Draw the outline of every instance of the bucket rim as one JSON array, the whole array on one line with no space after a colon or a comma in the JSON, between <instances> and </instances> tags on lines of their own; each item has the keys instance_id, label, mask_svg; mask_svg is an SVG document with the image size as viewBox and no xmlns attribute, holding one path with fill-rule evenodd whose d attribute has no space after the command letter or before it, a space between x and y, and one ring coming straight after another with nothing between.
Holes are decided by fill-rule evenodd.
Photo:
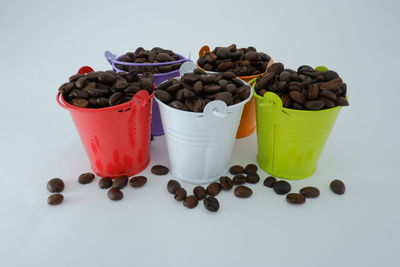
<instances>
[{"instance_id":1,"label":"bucket rim","mask_svg":"<svg viewBox=\"0 0 400 267\"><path fill-rule=\"evenodd\" d=\"M75 110L73 111L90 112L111 111L128 108L132 105L132 102L136 94L132 97L132 100L113 106L101 108L85 108L79 107L72 105L66 101L63 95L59 92L58 91L56 98L57 103L58 103L61 107L70 111ZM154 91L150 94L149 95L149 99L152 99L154 96ZM145 91L148 93L146 90L139 90L141 91Z\"/></svg>"},{"instance_id":2,"label":"bucket rim","mask_svg":"<svg viewBox=\"0 0 400 267\"><path fill-rule=\"evenodd\" d=\"M175 53L179 58L178 60L165 62L155 63L140 63L128 62L120 61L120 59L123 55L118 56L114 59L116 60L112 60L113 65L117 64L129 66L137 66L141 67L148 66L162 66L175 64L180 63L191 60L187 58L186 58L180 54L176 53Z\"/></svg>"},{"instance_id":3,"label":"bucket rim","mask_svg":"<svg viewBox=\"0 0 400 267\"><path fill-rule=\"evenodd\" d=\"M169 75L177 73L178 75L179 73L179 69L173 71L162 73L154 73L153 76L156 77L160 77ZM115 71L118 72L123 72L128 73L127 71L123 70L122 70L118 68L113 64L112 66ZM141 73L138 73L139 76L143 76L145 74ZM188 61L190 61L189 59Z\"/></svg>"},{"instance_id":4,"label":"bucket rim","mask_svg":"<svg viewBox=\"0 0 400 267\"><path fill-rule=\"evenodd\" d=\"M227 104L227 111L235 109L243 105L243 106L251 100L253 96L253 92L252 88L246 81L242 80L244 83L244 84L249 86L250 88L250 93L249 97L242 101L236 104L228 106ZM164 106L169 110L173 110L189 114L194 114L199 115L204 114L204 111L200 112L186 111L178 109L171 107L160 100L154 95L154 99L156 100L159 105L163 105ZM205 105L205 106L215 101L221 101L219 100L214 100ZM177 77L173 79L181 80L181 77ZM169 81L167 80L162 83Z\"/></svg>"}]
</instances>

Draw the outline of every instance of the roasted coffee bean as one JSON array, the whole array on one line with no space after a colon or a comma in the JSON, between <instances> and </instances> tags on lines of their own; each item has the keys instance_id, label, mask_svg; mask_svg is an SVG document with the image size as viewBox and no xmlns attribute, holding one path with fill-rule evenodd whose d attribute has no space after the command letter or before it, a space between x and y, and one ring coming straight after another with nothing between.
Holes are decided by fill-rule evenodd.
<instances>
[{"instance_id":1,"label":"roasted coffee bean","mask_svg":"<svg viewBox=\"0 0 400 267\"><path fill-rule=\"evenodd\" d=\"M147 183L147 178L144 176L134 176L136 177L132 177L129 181L130 186L135 187L135 188L140 187Z\"/></svg>"},{"instance_id":2,"label":"roasted coffee bean","mask_svg":"<svg viewBox=\"0 0 400 267\"><path fill-rule=\"evenodd\" d=\"M249 164L245 167L244 172L244 173L248 174L255 173L257 172L258 168L255 164Z\"/></svg>"},{"instance_id":3,"label":"roasted coffee bean","mask_svg":"<svg viewBox=\"0 0 400 267\"><path fill-rule=\"evenodd\" d=\"M321 90L335 90L339 88L343 82L341 78L339 77L335 79L334 79L322 84L320 87Z\"/></svg>"},{"instance_id":4,"label":"roasted coffee bean","mask_svg":"<svg viewBox=\"0 0 400 267\"><path fill-rule=\"evenodd\" d=\"M171 107L185 111L189 111L188 107L186 105L179 101L175 100L176 101L172 101L170 105Z\"/></svg>"},{"instance_id":5,"label":"roasted coffee bean","mask_svg":"<svg viewBox=\"0 0 400 267\"><path fill-rule=\"evenodd\" d=\"M121 189L125 187L128 183L129 177L125 175L121 175L123 176L120 176L114 179L112 186L112 188Z\"/></svg>"},{"instance_id":6,"label":"roasted coffee bean","mask_svg":"<svg viewBox=\"0 0 400 267\"><path fill-rule=\"evenodd\" d=\"M174 196L175 200L180 201L184 200L186 198L187 194L186 190L183 188L178 188L175 192Z\"/></svg>"},{"instance_id":7,"label":"roasted coffee bean","mask_svg":"<svg viewBox=\"0 0 400 267\"><path fill-rule=\"evenodd\" d=\"M341 180L335 179L337 180L333 180L330 184L330 187L333 192L337 194L341 195L345 193L345 185Z\"/></svg>"},{"instance_id":8,"label":"roasted coffee bean","mask_svg":"<svg viewBox=\"0 0 400 267\"><path fill-rule=\"evenodd\" d=\"M320 110L325 106L325 102L321 100L315 100L313 101L306 101L305 103L305 107L310 110Z\"/></svg>"},{"instance_id":9,"label":"roasted coffee bean","mask_svg":"<svg viewBox=\"0 0 400 267\"><path fill-rule=\"evenodd\" d=\"M289 193L291 189L291 185L288 182L281 180L274 183L273 186L274 191L278 194L285 194Z\"/></svg>"},{"instance_id":10,"label":"roasted coffee bean","mask_svg":"<svg viewBox=\"0 0 400 267\"><path fill-rule=\"evenodd\" d=\"M222 92L217 94L215 100L220 100L224 102L228 105L231 105L233 102L233 97L231 93L227 92Z\"/></svg>"},{"instance_id":11,"label":"roasted coffee bean","mask_svg":"<svg viewBox=\"0 0 400 267\"><path fill-rule=\"evenodd\" d=\"M188 208L190 209L195 208L198 204L198 200L196 196L192 195L188 196L187 196L183 202L183 205Z\"/></svg>"},{"instance_id":12,"label":"roasted coffee bean","mask_svg":"<svg viewBox=\"0 0 400 267\"><path fill-rule=\"evenodd\" d=\"M48 205L57 205L61 204L64 198L62 194L56 193L57 194L52 194L48 197L47 201Z\"/></svg>"},{"instance_id":13,"label":"roasted coffee bean","mask_svg":"<svg viewBox=\"0 0 400 267\"><path fill-rule=\"evenodd\" d=\"M204 205L206 209L212 212L215 212L219 210L219 206L220 206L218 201L215 197L211 196L210 196L206 198L205 198L203 202Z\"/></svg>"},{"instance_id":14,"label":"roasted coffee bean","mask_svg":"<svg viewBox=\"0 0 400 267\"><path fill-rule=\"evenodd\" d=\"M167 190L172 194L176 194L174 193L178 190L177 189L181 188L181 186L179 182L175 180L169 180L167 184Z\"/></svg>"},{"instance_id":15,"label":"roasted coffee bean","mask_svg":"<svg viewBox=\"0 0 400 267\"><path fill-rule=\"evenodd\" d=\"M247 198L251 196L252 195L252 191L249 187L243 186L239 186L235 188L234 193L236 197L243 198Z\"/></svg>"},{"instance_id":16,"label":"roasted coffee bean","mask_svg":"<svg viewBox=\"0 0 400 267\"><path fill-rule=\"evenodd\" d=\"M168 168L162 165L156 165L151 168L151 172L156 175L164 175L168 174L169 170Z\"/></svg>"},{"instance_id":17,"label":"roasted coffee bean","mask_svg":"<svg viewBox=\"0 0 400 267\"><path fill-rule=\"evenodd\" d=\"M103 189L107 189L111 187L113 183L113 182L112 178L105 177L100 179L98 185L99 183L99 187Z\"/></svg>"},{"instance_id":18,"label":"roasted coffee bean","mask_svg":"<svg viewBox=\"0 0 400 267\"><path fill-rule=\"evenodd\" d=\"M95 177L96 176L92 173L84 173L79 176L78 181L81 184L87 184L91 182L92 182Z\"/></svg>"},{"instance_id":19,"label":"roasted coffee bean","mask_svg":"<svg viewBox=\"0 0 400 267\"><path fill-rule=\"evenodd\" d=\"M112 188L108 191L107 195L109 198L109 199L114 201L121 200L123 198L123 194L122 191L116 188Z\"/></svg>"},{"instance_id":20,"label":"roasted coffee bean","mask_svg":"<svg viewBox=\"0 0 400 267\"><path fill-rule=\"evenodd\" d=\"M81 98L74 98L72 101L72 105L80 107L85 108L89 106L89 102L85 99Z\"/></svg>"},{"instance_id":21,"label":"roasted coffee bean","mask_svg":"<svg viewBox=\"0 0 400 267\"><path fill-rule=\"evenodd\" d=\"M156 90L155 93L155 95L157 98L158 99L164 103L168 104L169 103L172 101L172 97L171 94L166 91L162 90Z\"/></svg>"},{"instance_id":22,"label":"roasted coffee bean","mask_svg":"<svg viewBox=\"0 0 400 267\"><path fill-rule=\"evenodd\" d=\"M214 182L208 185L206 190L208 195L212 196L215 196L219 194L221 190L221 186L218 182Z\"/></svg>"},{"instance_id":23,"label":"roasted coffee bean","mask_svg":"<svg viewBox=\"0 0 400 267\"><path fill-rule=\"evenodd\" d=\"M235 175L232 180L234 181L232 182L236 185L240 185L246 183L247 180L245 176L240 174L239 175Z\"/></svg>"},{"instance_id":24,"label":"roasted coffee bean","mask_svg":"<svg viewBox=\"0 0 400 267\"><path fill-rule=\"evenodd\" d=\"M241 166L239 165L235 165L231 167L230 170L229 170L231 174L235 175L239 174L243 174L244 172L244 168Z\"/></svg>"},{"instance_id":25,"label":"roasted coffee bean","mask_svg":"<svg viewBox=\"0 0 400 267\"><path fill-rule=\"evenodd\" d=\"M345 97L339 96L336 102L338 106L347 106L349 105L348 101Z\"/></svg>"},{"instance_id":26,"label":"roasted coffee bean","mask_svg":"<svg viewBox=\"0 0 400 267\"><path fill-rule=\"evenodd\" d=\"M320 194L320 192L318 188L310 186L306 187L305 187L300 190L300 194L304 195L307 198L315 198L319 196Z\"/></svg>"},{"instance_id":27,"label":"roasted coffee bean","mask_svg":"<svg viewBox=\"0 0 400 267\"><path fill-rule=\"evenodd\" d=\"M196 196L198 200L201 200L205 198L207 194L206 189L204 187L200 186L196 186L195 188L194 186L193 192L195 196Z\"/></svg>"},{"instance_id":28,"label":"roasted coffee bean","mask_svg":"<svg viewBox=\"0 0 400 267\"><path fill-rule=\"evenodd\" d=\"M276 178L272 176L270 176L266 178L263 183L264 185L264 186L272 188L273 186L276 182Z\"/></svg>"},{"instance_id":29,"label":"roasted coffee bean","mask_svg":"<svg viewBox=\"0 0 400 267\"><path fill-rule=\"evenodd\" d=\"M247 175L246 178L246 182L254 184L258 183L260 179L259 175L256 173L251 173Z\"/></svg>"},{"instance_id":30,"label":"roasted coffee bean","mask_svg":"<svg viewBox=\"0 0 400 267\"><path fill-rule=\"evenodd\" d=\"M291 194L287 194L286 197L287 202L291 204L301 204L305 203L306 199L304 195L296 193L289 193Z\"/></svg>"},{"instance_id":31,"label":"roasted coffee bean","mask_svg":"<svg viewBox=\"0 0 400 267\"><path fill-rule=\"evenodd\" d=\"M221 188L225 190L229 190L233 187L233 183L232 179L226 176L223 176L219 178L219 182L221 186Z\"/></svg>"},{"instance_id":32,"label":"roasted coffee bean","mask_svg":"<svg viewBox=\"0 0 400 267\"><path fill-rule=\"evenodd\" d=\"M49 180L47 184L47 188L49 192L54 193L58 193L63 191L64 187L64 183L62 179L58 178L54 178L50 180Z\"/></svg>"},{"instance_id":33,"label":"roasted coffee bean","mask_svg":"<svg viewBox=\"0 0 400 267\"><path fill-rule=\"evenodd\" d=\"M104 72L104 73L99 74L98 78L99 82L104 83L102 84L113 85L117 79L117 77L116 76L109 73Z\"/></svg>"},{"instance_id":34,"label":"roasted coffee bean","mask_svg":"<svg viewBox=\"0 0 400 267\"><path fill-rule=\"evenodd\" d=\"M114 93L114 94L110 96L109 101L109 105L111 106L116 105L120 103L121 103L121 102L123 95L122 93L118 92Z\"/></svg>"},{"instance_id":35,"label":"roasted coffee bean","mask_svg":"<svg viewBox=\"0 0 400 267\"><path fill-rule=\"evenodd\" d=\"M267 72L272 72L278 75L280 75L284 70L284 65L282 63L278 62L273 64L268 67L267 68Z\"/></svg>"}]
</instances>

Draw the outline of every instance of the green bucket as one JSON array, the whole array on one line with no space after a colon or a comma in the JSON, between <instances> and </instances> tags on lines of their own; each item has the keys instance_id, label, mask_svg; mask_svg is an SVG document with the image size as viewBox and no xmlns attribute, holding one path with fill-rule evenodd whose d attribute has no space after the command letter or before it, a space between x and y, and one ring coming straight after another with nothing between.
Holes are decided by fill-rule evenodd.
<instances>
[{"instance_id":1,"label":"green bucket","mask_svg":"<svg viewBox=\"0 0 400 267\"><path fill-rule=\"evenodd\" d=\"M258 154L257 158L259 166L268 173L277 177L287 179L301 179L309 177L316 171L318 161L331 131L341 108L340 106L319 111L299 110L284 108L280 97L274 93L268 92L261 97L253 89L256 100L256 115L258 146ZM255 79L249 83L255 88Z\"/></svg>"}]
</instances>

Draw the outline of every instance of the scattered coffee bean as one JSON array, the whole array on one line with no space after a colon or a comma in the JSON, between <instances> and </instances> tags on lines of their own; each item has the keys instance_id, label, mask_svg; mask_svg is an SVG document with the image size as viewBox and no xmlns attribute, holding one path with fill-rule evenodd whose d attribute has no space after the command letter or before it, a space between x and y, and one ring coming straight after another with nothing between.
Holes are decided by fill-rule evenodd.
<instances>
[{"instance_id":1,"label":"scattered coffee bean","mask_svg":"<svg viewBox=\"0 0 400 267\"><path fill-rule=\"evenodd\" d=\"M99 183L99 187L103 189L107 189L111 187L113 183L113 182L112 178L105 177L100 179L98 185Z\"/></svg>"},{"instance_id":2,"label":"scattered coffee bean","mask_svg":"<svg viewBox=\"0 0 400 267\"><path fill-rule=\"evenodd\" d=\"M235 188L234 193L236 197L243 198L247 198L251 196L252 195L252 191L249 187L243 186L239 186Z\"/></svg>"},{"instance_id":3,"label":"scattered coffee bean","mask_svg":"<svg viewBox=\"0 0 400 267\"><path fill-rule=\"evenodd\" d=\"M333 192L337 194L341 195L345 193L345 185L341 180L335 179L337 180L333 180L330 184L330 187Z\"/></svg>"},{"instance_id":4,"label":"scattered coffee bean","mask_svg":"<svg viewBox=\"0 0 400 267\"><path fill-rule=\"evenodd\" d=\"M258 183L260 179L259 175L256 173L251 173L247 175L246 178L246 182L254 184Z\"/></svg>"},{"instance_id":5,"label":"scattered coffee bean","mask_svg":"<svg viewBox=\"0 0 400 267\"><path fill-rule=\"evenodd\" d=\"M159 47L155 47L150 50L146 50L142 47L138 47L134 52L128 52L117 59L120 61L130 63L154 63L176 61L182 58L178 55L170 50L161 48ZM156 66L133 66L125 64L116 64L116 67L121 70L128 72L135 72L142 73L146 72L157 73L164 73L174 71L179 69L182 63L173 63L175 64Z\"/></svg>"},{"instance_id":6,"label":"scattered coffee bean","mask_svg":"<svg viewBox=\"0 0 400 267\"><path fill-rule=\"evenodd\" d=\"M198 200L196 196L192 195L188 196L187 196L183 202L183 205L186 207L191 209L196 207L198 204Z\"/></svg>"},{"instance_id":7,"label":"scattered coffee bean","mask_svg":"<svg viewBox=\"0 0 400 267\"><path fill-rule=\"evenodd\" d=\"M156 165L151 168L151 172L156 175L164 175L168 174L169 170L166 166L160 165Z\"/></svg>"},{"instance_id":8,"label":"scattered coffee bean","mask_svg":"<svg viewBox=\"0 0 400 267\"><path fill-rule=\"evenodd\" d=\"M177 189L181 188L181 186L179 182L175 180L169 180L167 184L167 190L172 194L176 194L174 193L178 190Z\"/></svg>"},{"instance_id":9,"label":"scattered coffee bean","mask_svg":"<svg viewBox=\"0 0 400 267\"><path fill-rule=\"evenodd\" d=\"M304 204L306 199L304 195L296 193L289 193L291 194L287 194L286 197L287 202L291 204Z\"/></svg>"},{"instance_id":10,"label":"scattered coffee bean","mask_svg":"<svg viewBox=\"0 0 400 267\"><path fill-rule=\"evenodd\" d=\"M270 176L266 178L263 183L264 185L264 186L272 188L276 181L276 178L272 176Z\"/></svg>"},{"instance_id":11,"label":"scattered coffee bean","mask_svg":"<svg viewBox=\"0 0 400 267\"><path fill-rule=\"evenodd\" d=\"M117 189L121 189L125 187L128 183L129 177L125 175L121 175L123 176L120 176L114 179L112 186L112 188Z\"/></svg>"},{"instance_id":12,"label":"scattered coffee bean","mask_svg":"<svg viewBox=\"0 0 400 267\"><path fill-rule=\"evenodd\" d=\"M211 196L210 196L206 198L205 198L203 202L204 205L206 209L212 212L214 212L218 211L219 207L219 203L217 199L215 197Z\"/></svg>"},{"instance_id":13,"label":"scattered coffee bean","mask_svg":"<svg viewBox=\"0 0 400 267\"><path fill-rule=\"evenodd\" d=\"M291 189L291 185L288 182L281 180L274 183L273 186L274 191L278 194L285 194L289 193Z\"/></svg>"},{"instance_id":14,"label":"scattered coffee bean","mask_svg":"<svg viewBox=\"0 0 400 267\"><path fill-rule=\"evenodd\" d=\"M123 194L122 191L116 188L111 188L108 192L107 194L110 200L117 201L117 200L121 200L123 198Z\"/></svg>"},{"instance_id":15,"label":"scattered coffee bean","mask_svg":"<svg viewBox=\"0 0 400 267\"><path fill-rule=\"evenodd\" d=\"M230 190L233 186L233 182L232 179L226 176L224 176L219 178L219 182L222 188L222 189L226 190Z\"/></svg>"},{"instance_id":16,"label":"scattered coffee bean","mask_svg":"<svg viewBox=\"0 0 400 267\"><path fill-rule=\"evenodd\" d=\"M235 165L230 168L230 173L234 175L241 174L245 173L244 172L244 168L242 166L238 165Z\"/></svg>"},{"instance_id":17,"label":"scattered coffee bean","mask_svg":"<svg viewBox=\"0 0 400 267\"><path fill-rule=\"evenodd\" d=\"M268 73L257 78L255 90L258 95L262 96L267 92L272 92L280 96L284 107L294 109L316 110L327 109L339 106L348 106L349 104L346 98L347 92L347 86L338 75L336 72L330 70L323 72L315 70L311 67L306 65L300 66L297 71L289 69L284 69L283 64L279 63L274 63L267 69Z\"/></svg>"},{"instance_id":18,"label":"scattered coffee bean","mask_svg":"<svg viewBox=\"0 0 400 267\"><path fill-rule=\"evenodd\" d=\"M47 201L48 205L57 205L61 204L64 198L62 194L56 193L57 194L52 194L48 197Z\"/></svg>"},{"instance_id":19,"label":"scattered coffee bean","mask_svg":"<svg viewBox=\"0 0 400 267\"><path fill-rule=\"evenodd\" d=\"M271 57L264 53L258 52L254 47L242 48L237 48L235 44L233 44L227 47L218 47L202 56L198 59L197 64L202 68L207 71L215 71L213 72L227 71L231 72L235 75L242 76L256 75L265 72L268 64L271 59Z\"/></svg>"},{"instance_id":20,"label":"scattered coffee bean","mask_svg":"<svg viewBox=\"0 0 400 267\"><path fill-rule=\"evenodd\" d=\"M134 176L136 177L132 177L129 181L130 186L135 187L135 188L143 186L147 182L147 178L144 176Z\"/></svg>"},{"instance_id":21,"label":"scattered coffee bean","mask_svg":"<svg viewBox=\"0 0 400 267\"><path fill-rule=\"evenodd\" d=\"M219 194L221 190L221 186L218 182L214 182L208 185L206 190L209 195L211 196L215 196Z\"/></svg>"},{"instance_id":22,"label":"scattered coffee bean","mask_svg":"<svg viewBox=\"0 0 400 267\"><path fill-rule=\"evenodd\" d=\"M92 182L95 177L96 176L92 173L84 173L79 176L78 181L81 184L87 184L91 182Z\"/></svg>"},{"instance_id":23,"label":"scattered coffee bean","mask_svg":"<svg viewBox=\"0 0 400 267\"><path fill-rule=\"evenodd\" d=\"M245 176L243 175L235 175L233 178L233 183L236 185L241 185L245 183L246 183L247 180Z\"/></svg>"},{"instance_id":24,"label":"scattered coffee bean","mask_svg":"<svg viewBox=\"0 0 400 267\"><path fill-rule=\"evenodd\" d=\"M305 187L300 190L300 194L304 195L307 198L315 198L319 196L320 194L320 192L318 188L310 186L306 187Z\"/></svg>"},{"instance_id":25,"label":"scattered coffee bean","mask_svg":"<svg viewBox=\"0 0 400 267\"><path fill-rule=\"evenodd\" d=\"M178 188L175 192L174 196L175 200L180 201L184 200L186 198L187 194L186 190L183 188Z\"/></svg>"},{"instance_id":26,"label":"scattered coffee bean","mask_svg":"<svg viewBox=\"0 0 400 267\"><path fill-rule=\"evenodd\" d=\"M201 200L205 198L207 194L206 189L204 187L200 186L196 186L193 190L194 195L196 196L198 200Z\"/></svg>"},{"instance_id":27,"label":"scattered coffee bean","mask_svg":"<svg viewBox=\"0 0 400 267\"><path fill-rule=\"evenodd\" d=\"M244 173L249 174L256 173L258 171L258 167L254 164L249 164L245 167L244 172Z\"/></svg>"},{"instance_id":28,"label":"scattered coffee bean","mask_svg":"<svg viewBox=\"0 0 400 267\"><path fill-rule=\"evenodd\" d=\"M58 178L54 178L50 180L49 180L47 184L47 188L49 192L54 193L58 193L63 191L64 187L64 183L62 179Z\"/></svg>"}]
</instances>

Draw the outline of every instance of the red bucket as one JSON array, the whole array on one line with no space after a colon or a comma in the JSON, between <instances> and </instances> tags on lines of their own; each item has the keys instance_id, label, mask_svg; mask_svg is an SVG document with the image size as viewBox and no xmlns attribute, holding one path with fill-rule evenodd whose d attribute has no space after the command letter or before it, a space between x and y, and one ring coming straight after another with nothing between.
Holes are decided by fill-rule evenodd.
<instances>
[{"instance_id":1,"label":"red bucket","mask_svg":"<svg viewBox=\"0 0 400 267\"><path fill-rule=\"evenodd\" d=\"M74 106L66 102L62 95L58 92L57 99L58 104L69 111L74 122L90 161L93 172L100 177L114 177L122 175L132 176L140 172L146 168L150 160L150 135L151 115L153 94L149 95L147 91L141 90L133 96L132 101L109 107L96 109L82 108ZM94 70L82 71L78 73L86 73Z\"/></svg>"}]
</instances>

